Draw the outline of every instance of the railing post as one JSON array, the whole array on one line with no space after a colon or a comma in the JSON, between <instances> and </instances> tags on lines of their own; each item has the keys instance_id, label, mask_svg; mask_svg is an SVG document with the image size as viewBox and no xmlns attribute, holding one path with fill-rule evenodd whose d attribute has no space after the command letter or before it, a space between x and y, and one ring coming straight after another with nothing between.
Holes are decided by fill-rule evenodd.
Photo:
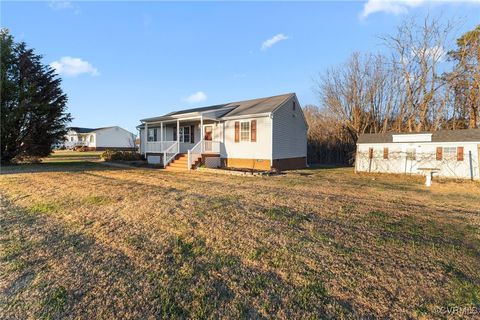
<instances>
[{"instance_id":1,"label":"railing post","mask_svg":"<svg viewBox=\"0 0 480 320\"><path fill-rule=\"evenodd\" d=\"M188 160L187 166L188 164L188 170L191 170L191 150L188 150L188 158L187 162Z\"/></svg>"}]
</instances>

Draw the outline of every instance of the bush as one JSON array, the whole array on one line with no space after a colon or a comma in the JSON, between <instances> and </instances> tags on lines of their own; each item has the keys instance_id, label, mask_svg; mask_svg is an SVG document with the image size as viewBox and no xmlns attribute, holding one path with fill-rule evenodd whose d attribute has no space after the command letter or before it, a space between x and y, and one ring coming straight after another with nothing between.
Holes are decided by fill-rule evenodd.
<instances>
[{"instance_id":1,"label":"bush","mask_svg":"<svg viewBox=\"0 0 480 320\"><path fill-rule=\"evenodd\" d=\"M101 157L106 161L136 161L143 160L143 159L142 155L134 151L121 151L107 150L102 153Z\"/></svg>"}]
</instances>

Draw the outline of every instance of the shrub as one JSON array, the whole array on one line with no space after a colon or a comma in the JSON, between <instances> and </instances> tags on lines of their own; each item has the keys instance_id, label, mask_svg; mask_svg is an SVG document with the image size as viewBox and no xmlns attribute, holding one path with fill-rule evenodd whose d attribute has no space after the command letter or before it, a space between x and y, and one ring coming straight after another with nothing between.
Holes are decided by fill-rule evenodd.
<instances>
[{"instance_id":1,"label":"shrub","mask_svg":"<svg viewBox=\"0 0 480 320\"><path fill-rule=\"evenodd\" d=\"M143 160L143 157L138 153L134 151L121 151L107 150L102 153L101 157L106 161L136 161Z\"/></svg>"}]
</instances>

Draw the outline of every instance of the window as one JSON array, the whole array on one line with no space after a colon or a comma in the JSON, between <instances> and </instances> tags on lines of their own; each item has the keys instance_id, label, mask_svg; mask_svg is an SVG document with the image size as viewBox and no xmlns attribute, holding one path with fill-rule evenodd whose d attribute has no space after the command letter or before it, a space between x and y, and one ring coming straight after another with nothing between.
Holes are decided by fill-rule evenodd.
<instances>
[{"instance_id":1,"label":"window","mask_svg":"<svg viewBox=\"0 0 480 320\"><path fill-rule=\"evenodd\" d=\"M446 160L448 160L455 159L457 151L456 147L443 147L443 154Z\"/></svg>"},{"instance_id":2,"label":"window","mask_svg":"<svg viewBox=\"0 0 480 320\"><path fill-rule=\"evenodd\" d=\"M156 141L157 141L157 128L149 128L148 131L148 135L147 139L149 142Z\"/></svg>"},{"instance_id":3,"label":"window","mask_svg":"<svg viewBox=\"0 0 480 320\"><path fill-rule=\"evenodd\" d=\"M239 124L241 124L240 129L240 141L250 141L250 122L248 121L243 121Z\"/></svg>"},{"instance_id":4,"label":"window","mask_svg":"<svg viewBox=\"0 0 480 320\"><path fill-rule=\"evenodd\" d=\"M190 143L190 127L188 126L184 126L186 127L181 127L179 128L180 136L180 142L189 143Z\"/></svg>"},{"instance_id":5,"label":"window","mask_svg":"<svg viewBox=\"0 0 480 320\"><path fill-rule=\"evenodd\" d=\"M73 142L74 141L74 137L72 137L74 136L70 137L70 141Z\"/></svg>"},{"instance_id":6,"label":"window","mask_svg":"<svg viewBox=\"0 0 480 320\"><path fill-rule=\"evenodd\" d=\"M407 160L416 160L416 149L414 148L407 148Z\"/></svg>"},{"instance_id":7,"label":"window","mask_svg":"<svg viewBox=\"0 0 480 320\"><path fill-rule=\"evenodd\" d=\"M95 136L91 135L89 141L90 139L90 143L93 143L94 141L94 137Z\"/></svg>"},{"instance_id":8,"label":"window","mask_svg":"<svg viewBox=\"0 0 480 320\"><path fill-rule=\"evenodd\" d=\"M293 111L297 110L296 109L296 104L294 100L293 102Z\"/></svg>"},{"instance_id":9,"label":"window","mask_svg":"<svg viewBox=\"0 0 480 320\"><path fill-rule=\"evenodd\" d=\"M374 152L373 148L369 148L369 150L368 155L369 159L373 159Z\"/></svg>"}]
</instances>

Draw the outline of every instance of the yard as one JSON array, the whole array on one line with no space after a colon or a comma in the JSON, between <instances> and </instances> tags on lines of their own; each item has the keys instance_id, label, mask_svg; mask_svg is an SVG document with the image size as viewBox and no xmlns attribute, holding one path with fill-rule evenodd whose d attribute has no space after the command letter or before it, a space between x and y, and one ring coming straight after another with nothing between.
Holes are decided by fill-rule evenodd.
<instances>
[{"instance_id":1,"label":"yard","mask_svg":"<svg viewBox=\"0 0 480 320\"><path fill-rule=\"evenodd\" d=\"M480 184L476 182L435 181L431 189L426 189L419 177L354 174L352 168L322 168L296 171L273 177L248 177L219 175L199 172L167 172L163 170L114 168L65 155L51 157L45 164L4 168L0 177L1 208L0 227L0 318L284 318L447 318L445 307L469 307L480 304Z\"/></svg>"}]
</instances>

